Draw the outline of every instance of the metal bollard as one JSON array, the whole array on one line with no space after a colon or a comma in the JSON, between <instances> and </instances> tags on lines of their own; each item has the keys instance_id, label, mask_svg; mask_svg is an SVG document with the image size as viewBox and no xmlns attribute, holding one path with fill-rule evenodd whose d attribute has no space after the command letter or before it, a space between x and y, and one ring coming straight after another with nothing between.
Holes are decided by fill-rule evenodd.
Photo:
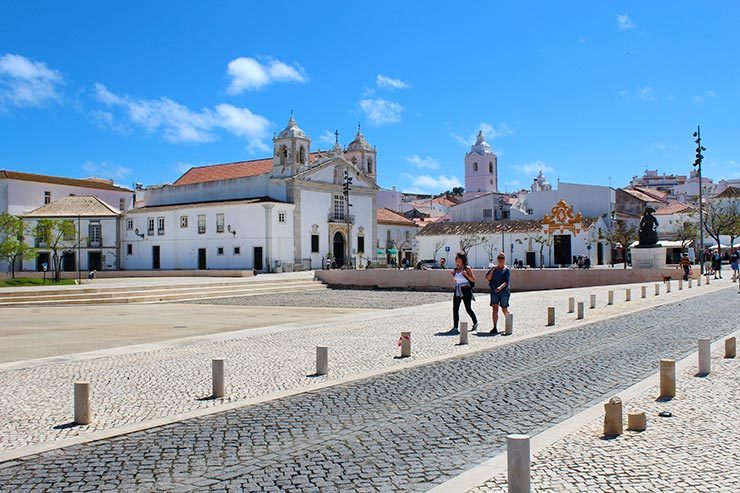
<instances>
[{"instance_id":1,"label":"metal bollard","mask_svg":"<svg viewBox=\"0 0 740 493\"><path fill-rule=\"evenodd\" d=\"M411 332L401 332L400 344L401 348L401 357L411 357L411 343L410 338Z\"/></svg>"},{"instance_id":2,"label":"metal bollard","mask_svg":"<svg viewBox=\"0 0 740 493\"><path fill-rule=\"evenodd\" d=\"M641 286L641 298L646 298L647 294L647 287L645 286Z\"/></svg>"},{"instance_id":3,"label":"metal bollard","mask_svg":"<svg viewBox=\"0 0 740 493\"><path fill-rule=\"evenodd\" d=\"M224 360L222 359L212 359L212 397L216 398L220 398L224 397L225 389Z\"/></svg>"},{"instance_id":4,"label":"metal bollard","mask_svg":"<svg viewBox=\"0 0 740 493\"><path fill-rule=\"evenodd\" d=\"M591 294L590 297L590 309L595 309L596 307L596 296L595 294Z\"/></svg>"},{"instance_id":5,"label":"metal bollard","mask_svg":"<svg viewBox=\"0 0 740 493\"><path fill-rule=\"evenodd\" d=\"M627 302L631 301L631 288L627 288L625 291L625 301Z\"/></svg>"},{"instance_id":6,"label":"metal bollard","mask_svg":"<svg viewBox=\"0 0 740 493\"><path fill-rule=\"evenodd\" d=\"M74 424L84 425L89 424L92 420L92 416L90 404L90 386L89 382L74 382Z\"/></svg>"},{"instance_id":7,"label":"metal bollard","mask_svg":"<svg viewBox=\"0 0 740 493\"><path fill-rule=\"evenodd\" d=\"M320 346L316 346L316 375L328 375L328 347Z\"/></svg>"},{"instance_id":8,"label":"metal bollard","mask_svg":"<svg viewBox=\"0 0 740 493\"><path fill-rule=\"evenodd\" d=\"M467 322L460 322L460 326L459 343L461 345L465 345L469 344L469 339L468 326Z\"/></svg>"},{"instance_id":9,"label":"metal bollard","mask_svg":"<svg viewBox=\"0 0 740 493\"><path fill-rule=\"evenodd\" d=\"M700 338L698 341L698 376L704 376L708 375L711 371L711 357L710 348L711 340L708 338Z\"/></svg>"},{"instance_id":10,"label":"metal bollard","mask_svg":"<svg viewBox=\"0 0 740 493\"><path fill-rule=\"evenodd\" d=\"M675 360L671 359L660 359L660 398L671 398L675 397L676 387L676 383Z\"/></svg>"},{"instance_id":11,"label":"metal bollard","mask_svg":"<svg viewBox=\"0 0 740 493\"><path fill-rule=\"evenodd\" d=\"M551 326L555 325L555 307L548 307L547 310L547 326Z\"/></svg>"},{"instance_id":12,"label":"metal bollard","mask_svg":"<svg viewBox=\"0 0 740 493\"><path fill-rule=\"evenodd\" d=\"M735 336L725 339L725 349L724 358L736 358L736 337Z\"/></svg>"},{"instance_id":13,"label":"metal bollard","mask_svg":"<svg viewBox=\"0 0 740 493\"><path fill-rule=\"evenodd\" d=\"M528 493L531 491L530 478L530 465L531 461L530 446L530 438L528 435L516 434L507 435L507 471L508 493Z\"/></svg>"},{"instance_id":14,"label":"metal bollard","mask_svg":"<svg viewBox=\"0 0 740 493\"><path fill-rule=\"evenodd\" d=\"M607 305L613 305L614 303L614 292L613 290L609 290L608 293L608 298Z\"/></svg>"},{"instance_id":15,"label":"metal bollard","mask_svg":"<svg viewBox=\"0 0 740 493\"><path fill-rule=\"evenodd\" d=\"M584 303L582 302L578 302L577 320L578 319L583 319L584 317Z\"/></svg>"},{"instance_id":16,"label":"metal bollard","mask_svg":"<svg viewBox=\"0 0 740 493\"><path fill-rule=\"evenodd\" d=\"M604 422L604 436L611 437L621 435L623 431L623 414L621 397L613 396L604 406L605 411Z\"/></svg>"},{"instance_id":17,"label":"metal bollard","mask_svg":"<svg viewBox=\"0 0 740 493\"><path fill-rule=\"evenodd\" d=\"M505 335L512 335L513 333L513 314L508 312L505 316Z\"/></svg>"},{"instance_id":18,"label":"metal bollard","mask_svg":"<svg viewBox=\"0 0 740 493\"><path fill-rule=\"evenodd\" d=\"M661 284L657 283L655 285L655 293L654 291L655 296L658 296L660 293L660 285Z\"/></svg>"},{"instance_id":19,"label":"metal bollard","mask_svg":"<svg viewBox=\"0 0 740 493\"><path fill-rule=\"evenodd\" d=\"M568 313L574 313L575 309L575 298L573 297L569 297L568 302Z\"/></svg>"}]
</instances>

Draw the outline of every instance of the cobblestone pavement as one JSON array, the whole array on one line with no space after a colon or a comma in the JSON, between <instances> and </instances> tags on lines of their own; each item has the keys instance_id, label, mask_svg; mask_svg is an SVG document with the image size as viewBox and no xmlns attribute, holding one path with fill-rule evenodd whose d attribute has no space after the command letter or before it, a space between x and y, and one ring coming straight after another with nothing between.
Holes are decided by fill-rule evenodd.
<instances>
[{"instance_id":1,"label":"cobblestone pavement","mask_svg":"<svg viewBox=\"0 0 740 493\"><path fill-rule=\"evenodd\" d=\"M421 491L451 478L502 447L507 433L536 433L655 372L660 357L680 358L694 350L697 336L717 338L735 329L740 310L735 291L725 289L687 300L455 358L282 399L181 422L86 445L75 446L0 464L0 489L4 491L54 490L77 491L104 489L132 491Z\"/></svg>"},{"instance_id":2,"label":"cobblestone pavement","mask_svg":"<svg viewBox=\"0 0 740 493\"><path fill-rule=\"evenodd\" d=\"M242 306L275 306L298 307L335 308L355 308L388 309L449 301L453 293L439 292L383 291L336 289L329 289L325 291L297 293L274 294L244 297L237 297L195 301L188 303L199 304L227 305Z\"/></svg>"},{"instance_id":3,"label":"cobblestone pavement","mask_svg":"<svg viewBox=\"0 0 740 493\"><path fill-rule=\"evenodd\" d=\"M0 431L0 453L29 446L180 414L199 409L214 409L224 404L295 389L308 389L319 383L392 367L406 362L395 358L399 353L396 343L401 331L412 330L413 361L442 356L453 356L469 349L457 345L457 337L434 336L438 332L450 328L451 302L351 316L341 321L321 325L296 328L277 328L256 334L248 331L232 338L221 336L208 340L98 358L84 359L38 367L0 371L0 416L4 416ZM575 314L567 314L567 297L573 295L585 300L590 293L597 293L599 309L587 310L586 319L592 320L700 293L714 292L728 286L729 282L680 291L674 289L673 293L639 299L633 286L633 301L625 304L623 289L616 287L590 288L512 294L512 305L515 315L515 334L513 338L471 336L469 348L497 347L508 341L545 332L546 306L557 306L559 329L576 326ZM84 426L69 426L72 416L73 382L81 380L90 381L92 389L93 422ZM211 363L212 358L224 358L226 362L226 399L205 399L210 393ZM330 375L318 378L309 376L315 371L315 346L330 345ZM474 306L481 320L481 331L491 328L486 296L480 296ZM604 306L608 289L615 289L615 306Z\"/></svg>"},{"instance_id":4,"label":"cobblestone pavement","mask_svg":"<svg viewBox=\"0 0 740 493\"><path fill-rule=\"evenodd\" d=\"M695 366L677 375L677 396L668 402L658 402L659 388L655 387L641 398L624 402L624 416L633 411L646 411L648 426L644 432L627 432L615 439L601 439L603 418L594 419L579 430L534 455L531 470L533 492L679 492L683 493L698 492L727 493L740 491L740 435L738 399L740 395L740 363L738 359L724 359L721 352L713 354L711 374L705 378L697 378ZM507 492L506 476L500 474L470 493ZM660 411L672 412L672 418L658 418Z\"/></svg>"}]
</instances>

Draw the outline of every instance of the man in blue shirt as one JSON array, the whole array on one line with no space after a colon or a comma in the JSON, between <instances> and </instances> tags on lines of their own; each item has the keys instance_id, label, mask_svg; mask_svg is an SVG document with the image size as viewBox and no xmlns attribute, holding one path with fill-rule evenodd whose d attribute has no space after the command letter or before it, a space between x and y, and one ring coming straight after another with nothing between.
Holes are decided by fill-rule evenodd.
<instances>
[{"instance_id":1,"label":"man in blue shirt","mask_svg":"<svg viewBox=\"0 0 740 493\"><path fill-rule=\"evenodd\" d=\"M499 305L504 316L509 313L508 309L509 305L510 291L510 270L505 264L505 254L501 251L497 256L497 265L488 271L486 275L486 279L491 290L490 301L490 306L492 307L493 329L489 332L494 335L499 333L497 329L498 313Z\"/></svg>"}]
</instances>

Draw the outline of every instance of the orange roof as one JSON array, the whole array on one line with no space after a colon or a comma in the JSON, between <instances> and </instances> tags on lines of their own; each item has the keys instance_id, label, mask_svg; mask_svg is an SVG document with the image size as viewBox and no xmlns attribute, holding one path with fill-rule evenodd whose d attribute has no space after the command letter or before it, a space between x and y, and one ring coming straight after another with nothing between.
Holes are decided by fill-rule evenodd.
<instances>
[{"instance_id":1,"label":"orange roof","mask_svg":"<svg viewBox=\"0 0 740 493\"><path fill-rule=\"evenodd\" d=\"M653 188L647 187L643 187L637 186L631 189L636 190L657 200L665 202L667 197L668 193Z\"/></svg>"},{"instance_id":2,"label":"orange roof","mask_svg":"<svg viewBox=\"0 0 740 493\"><path fill-rule=\"evenodd\" d=\"M415 226L416 224L414 221L396 212L386 208L379 208L376 212L377 222L381 224L392 224L406 226Z\"/></svg>"},{"instance_id":3,"label":"orange roof","mask_svg":"<svg viewBox=\"0 0 740 493\"><path fill-rule=\"evenodd\" d=\"M194 167L190 169L177 180L173 185L186 185L256 176L268 173L272 170L273 158L267 158L263 159Z\"/></svg>"},{"instance_id":4,"label":"orange roof","mask_svg":"<svg viewBox=\"0 0 740 493\"><path fill-rule=\"evenodd\" d=\"M686 204L679 202L673 202L655 211L654 215L670 215L678 213L686 213L693 212L694 208Z\"/></svg>"},{"instance_id":5,"label":"orange roof","mask_svg":"<svg viewBox=\"0 0 740 493\"><path fill-rule=\"evenodd\" d=\"M625 191L624 192L644 202L650 203L655 202L660 202L667 203L666 199L661 197L661 198L653 194L649 194L639 189L634 189L626 188L621 190Z\"/></svg>"},{"instance_id":6,"label":"orange roof","mask_svg":"<svg viewBox=\"0 0 740 493\"><path fill-rule=\"evenodd\" d=\"M129 189L115 185L113 181L109 180L94 178L78 179L28 173L5 170L0 170L0 179L10 179L22 181L26 181L55 184L80 187L122 192L132 192Z\"/></svg>"}]
</instances>

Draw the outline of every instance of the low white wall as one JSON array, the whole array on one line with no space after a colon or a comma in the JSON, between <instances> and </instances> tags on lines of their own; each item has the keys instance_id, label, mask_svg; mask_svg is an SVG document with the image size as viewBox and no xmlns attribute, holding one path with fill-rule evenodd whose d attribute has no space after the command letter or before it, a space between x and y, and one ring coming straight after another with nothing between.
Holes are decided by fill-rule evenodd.
<instances>
[{"instance_id":1,"label":"low white wall","mask_svg":"<svg viewBox=\"0 0 740 493\"><path fill-rule=\"evenodd\" d=\"M95 278L127 278L150 277L251 277L255 274L250 270L142 270L109 271L98 271ZM16 278L43 278L43 272L33 271L25 271L21 272L16 272ZM61 277L65 279L77 279L78 273L75 271L71 272L61 272ZM10 273L0 273L0 278L5 279L10 278ZM50 271L45 274L47 279L53 278L54 273ZM81 271L81 278L87 279L88 271Z\"/></svg>"}]
</instances>

